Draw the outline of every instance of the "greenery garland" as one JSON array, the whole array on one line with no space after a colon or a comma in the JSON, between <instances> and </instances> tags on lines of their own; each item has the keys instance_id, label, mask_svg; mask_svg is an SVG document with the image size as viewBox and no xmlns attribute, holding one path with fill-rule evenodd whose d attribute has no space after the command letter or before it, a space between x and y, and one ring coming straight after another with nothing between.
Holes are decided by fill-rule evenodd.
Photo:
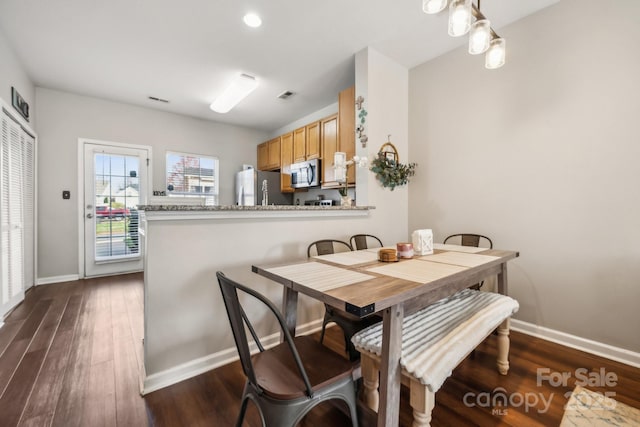
<instances>
[{"instance_id":1,"label":"greenery garland","mask_svg":"<svg viewBox=\"0 0 640 427\"><path fill-rule=\"evenodd\" d=\"M415 175L416 163L402 164L388 157L385 152L379 152L376 158L371 163L370 170L376 174L376 178L379 180L383 187L389 187L392 192L395 187L405 185L409 182L409 178Z\"/></svg>"}]
</instances>

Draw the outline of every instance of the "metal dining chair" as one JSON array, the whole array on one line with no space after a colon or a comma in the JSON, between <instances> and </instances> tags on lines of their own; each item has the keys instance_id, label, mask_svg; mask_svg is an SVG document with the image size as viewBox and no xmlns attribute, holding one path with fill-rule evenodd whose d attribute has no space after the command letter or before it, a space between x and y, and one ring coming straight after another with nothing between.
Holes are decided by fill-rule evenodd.
<instances>
[{"instance_id":1,"label":"metal dining chair","mask_svg":"<svg viewBox=\"0 0 640 427\"><path fill-rule=\"evenodd\" d=\"M381 240L377 237L373 235L367 234L356 234L350 237L349 242L353 249L357 250L368 249L370 246L370 244L374 244L374 247L382 247L384 246Z\"/></svg>"},{"instance_id":2,"label":"metal dining chair","mask_svg":"<svg viewBox=\"0 0 640 427\"><path fill-rule=\"evenodd\" d=\"M345 341L345 349L351 361L358 360L360 355L351 342L351 338L355 333L380 320L374 317L361 318L339 310L325 304L325 314L323 319L320 343L323 342L327 324L332 322L338 325L342 329ZM311 243L307 249L307 256L311 257L314 251L316 255L326 255L341 252L352 251L352 246L348 243L340 240L328 239L323 239Z\"/></svg>"},{"instance_id":3,"label":"metal dining chair","mask_svg":"<svg viewBox=\"0 0 640 427\"><path fill-rule=\"evenodd\" d=\"M470 233L462 233L450 235L444 239L444 245L448 242L452 244L459 239L461 246L476 247L486 247L489 249L493 249L493 244L491 239L483 235L476 234ZM480 290L484 283L484 281L482 281L474 285L470 286L470 289Z\"/></svg>"},{"instance_id":4,"label":"metal dining chair","mask_svg":"<svg viewBox=\"0 0 640 427\"><path fill-rule=\"evenodd\" d=\"M249 400L253 400L261 417L263 426L295 427L312 408L324 401L341 398L348 405L353 427L357 427L356 394L352 363L308 336L292 337L282 315L272 302L259 293L226 277L222 272L216 272L217 277L244 373L247 378L243 393L240 411L236 423L237 427L241 427ZM239 300L239 292L251 296L266 306L276 318L285 340L277 346L265 350L256 332ZM255 355L251 356L246 330L249 331L259 350ZM243 295L243 302L248 300Z\"/></svg>"}]
</instances>

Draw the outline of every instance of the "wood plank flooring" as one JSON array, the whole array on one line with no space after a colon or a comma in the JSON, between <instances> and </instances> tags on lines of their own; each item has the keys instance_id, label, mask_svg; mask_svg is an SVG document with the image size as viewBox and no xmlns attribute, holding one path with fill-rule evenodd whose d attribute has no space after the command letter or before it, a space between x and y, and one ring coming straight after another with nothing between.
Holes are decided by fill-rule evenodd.
<instances>
[{"instance_id":1,"label":"wood plank flooring","mask_svg":"<svg viewBox=\"0 0 640 427\"><path fill-rule=\"evenodd\" d=\"M238 412L244 377L239 363L235 362L150 394L144 398L139 395L142 360L143 314L142 274L135 274L40 286L29 291L24 302L11 313L0 330L0 427L29 426L233 426ZM432 426L558 426L568 394L578 381L591 381L586 387L595 391L614 393L618 401L640 408L640 370L615 362L515 332L511 334L510 371L508 376L500 376L495 369L496 339L492 335L477 349L474 359L469 358L460 365L437 394ZM305 426L351 426L349 418L336 406L326 403L312 411L300 425ZM400 426L411 426L411 417L407 388L402 388ZM341 353L343 344L339 328L328 328L325 343ZM250 404L244 426L261 426L257 410ZM616 375L615 385L602 387L596 386L602 371ZM572 377L559 385L548 379L538 380L538 369L543 369L555 381L561 373ZM506 405L501 405L500 395L507 398Z\"/></svg>"}]
</instances>

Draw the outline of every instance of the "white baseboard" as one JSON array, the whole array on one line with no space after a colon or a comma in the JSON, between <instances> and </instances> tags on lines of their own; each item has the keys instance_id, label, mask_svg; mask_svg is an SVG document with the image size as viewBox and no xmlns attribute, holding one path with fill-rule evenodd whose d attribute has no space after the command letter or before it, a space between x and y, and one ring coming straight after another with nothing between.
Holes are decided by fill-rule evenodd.
<instances>
[{"instance_id":1,"label":"white baseboard","mask_svg":"<svg viewBox=\"0 0 640 427\"><path fill-rule=\"evenodd\" d=\"M573 335L530 323L515 319L511 319L511 329L519 332L546 340L589 353L609 359L635 367L640 368L640 353L635 352Z\"/></svg>"},{"instance_id":2,"label":"white baseboard","mask_svg":"<svg viewBox=\"0 0 640 427\"><path fill-rule=\"evenodd\" d=\"M55 276L42 278L38 278L35 285L42 285L72 281L76 281L80 279L79 274L71 274L73 275Z\"/></svg>"},{"instance_id":3,"label":"white baseboard","mask_svg":"<svg viewBox=\"0 0 640 427\"><path fill-rule=\"evenodd\" d=\"M511 319L511 329L519 332L583 351L636 367L640 368L640 353L635 352L540 326L515 319ZM238 355L235 346L221 351L145 377L141 394L144 395L187 379L232 362L238 360ZM322 318L297 328L297 333L302 335L312 333L321 330ZM279 332L266 337L262 338L263 345L268 348L279 343ZM253 342L250 348L253 353L257 348Z\"/></svg>"},{"instance_id":4,"label":"white baseboard","mask_svg":"<svg viewBox=\"0 0 640 427\"><path fill-rule=\"evenodd\" d=\"M235 346L174 367L145 377L143 383L141 394L144 395L187 379L240 359ZM305 335L321 330L322 318L296 328L296 335ZM280 336L279 332L260 339L262 344L266 348L274 346L279 343ZM250 349L252 353L258 350L256 344L251 342Z\"/></svg>"}]
</instances>

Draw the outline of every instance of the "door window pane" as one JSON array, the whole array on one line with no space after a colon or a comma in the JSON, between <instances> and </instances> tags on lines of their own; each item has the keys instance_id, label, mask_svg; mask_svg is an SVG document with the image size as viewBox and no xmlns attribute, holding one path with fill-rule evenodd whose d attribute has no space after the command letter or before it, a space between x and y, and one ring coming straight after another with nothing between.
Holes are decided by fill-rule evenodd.
<instances>
[{"instance_id":1,"label":"door window pane","mask_svg":"<svg viewBox=\"0 0 640 427\"><path fill-rule=\"evenodd\" d=\"M138 234L138 219L137 206L140 202L139 195L139 180L138 176L139 162L137 157L101 153L95 155L95 166L96 170L95 183L95 224L96 228L95 251L96 262L119 258L139 255Z\"/></svg>"}]
</instances>

